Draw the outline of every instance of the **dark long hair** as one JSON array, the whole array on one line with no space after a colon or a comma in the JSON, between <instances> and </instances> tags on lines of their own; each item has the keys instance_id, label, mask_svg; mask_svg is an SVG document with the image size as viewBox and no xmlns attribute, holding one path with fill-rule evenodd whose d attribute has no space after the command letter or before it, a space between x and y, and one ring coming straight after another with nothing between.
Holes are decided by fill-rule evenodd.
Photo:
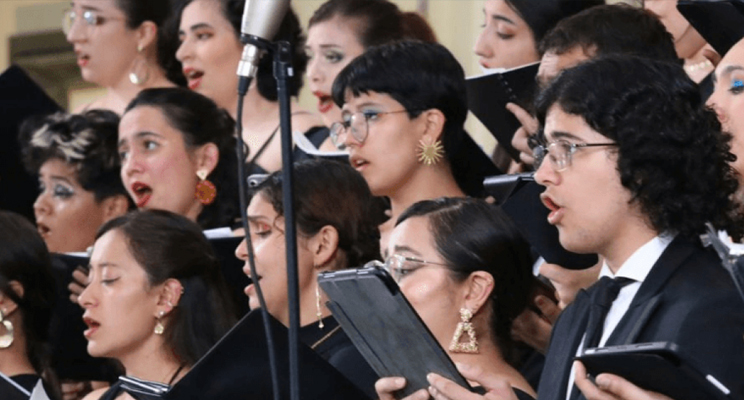
<instances>
[{"instance_id":1,"label":"dark long hair","mask_svg":"<svg viewBox=\"0 0 744 400\"><path fill-rule=\"evenodd\" d=\"M56 287L52 271L50 255L43 240L31 223L17 214L0 210L0 292L18 305L18 310L21 314L23 330L26 342L26 353L35 371L49 382L54 381L50 366L49 351L47 343L51 314L56 298ZM23 296L16 293L11 286L10 282L18 282L23 288Z\"/></svg>"},{"instance_id":2,"label":"dark long hair","mask_svg":"<svg viewBox=\"0 0 744 400\"><path fill-rule=\"evenodd\" d=\"M235 122L226 111L217 107L213 101L202 95L186 89L176 88L154 88L140 91L127 107L125 113L136 107L145 106L158 108L172 127L180 132L188 149L213 142L219 150L219 160L217 165L207 178L216 185L217 192L216 200L212 204L205 206L196 221L205 229L227 226L231 226L239 213L238 199L237 162L235 154Z\"/></svg>"},{"instance_id":3,"label":"dark long hair","mask_svg":"<svg viewBox=\"0 0 744 400\"><path fill-rule=\"evenodd\" d=\"M519 14L529 27L533 34L535 42L536 48L547 33L561 20L591 7L604 4L605 0L505 0L508 5Z\"/></svg>"},{"instance_id":4,"label":"dark long hair","mask_svg":"<svg viewBox=\"0 0 744 400\"><path fill-rule=\"evenodd\" d=\"M208 351L233 325L236 320L235 306L232 301L221 271L217 257L198 225L185 217L163 210L134 211L105 223L98 232L97 239L111 230L119 231L126 237L127 247L134 258L145 271L150 285L159 285L169 279L178 279L184 290L177 305L169 315L163 336L168 347L172 349L177 358L187 365L192 365Z\"/></svg>"},{"instance_id":5,"label":"dark long hair","mask_svg":"<svg viewBox=\"0 0 744 400\"><path fill-rule=\"evenodd\" d=\"M432 29L422 16L414 12L403 12L393 3L387 0L329 0L321 5L315 12L309 22L308 27L330 20L337 16L353 21L359 43L365 48L405 39L421 40L427 42L437 42L436 37Z\"/></svg>"},{"instance_id":6,"label":"dark long hair","mask_svg":"<svg viewBox=\"0 0 744 400\"><path fill-rule=\"evenodd\" d=\"M530 246L500 209L481 200L462 198L441 198L417 202L402 213L398 219L396 225L410 218L417 217L424 217L428 220L429 230L434 240L436 249L445 261L453 279L458 282L465 281L474 271L486 271L494 277L494 288L490 298L492 336L506 360L512 361L512 341L510 333L512 322L527 306L532 285Z\"/></svg>"},{"instance_id":7,"label":"dark long hair","mask_svg":"<svg viewBox=\"0 0 744 400\"><path fill-rule=\"evenodd\" d=\"M117 7L126 15L126 22L129 29L137 29L144 21L152 21L158 27L156 44L158 64L165 71L167 79L180 86L186 86L186 79L182 72L182 64L174 57L179 45L177 34L169 30L172 9L171 0L116 0Z\"/></svg>"},{"instance_id":8,"label":"dark long hair","mask_svg":"<svg viewBox=\"0 0 744 400\"><path fill-rule=\"evenodd\" d=\"M325 160L304 160L294 165L294 206L296 222L299 233L306 236L312 236L325 226L331 225L337 230L339 239L338 247L345 259L336 268L358 267L380 256L379 240L380 236L378 227L386 218L380 203L373 197L363 177L348 164ZM261 184L254 189L253 194L263 195L281 217L284 213L282 190L282 175L279 171L272 174Z\"/></svg>"}]
</instances>

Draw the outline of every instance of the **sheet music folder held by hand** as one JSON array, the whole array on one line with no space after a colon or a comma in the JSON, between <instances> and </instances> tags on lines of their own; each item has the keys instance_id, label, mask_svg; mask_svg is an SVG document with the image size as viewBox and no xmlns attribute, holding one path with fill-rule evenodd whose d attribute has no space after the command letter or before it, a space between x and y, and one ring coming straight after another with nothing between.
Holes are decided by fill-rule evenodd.
<instances>
[{"instance_id":1,"label":"sheet music folder held by hand","mask_svg":"<svg viewBox=\"0 0 744 400\"><path fill-rule=\"evenodd\" d=\"M523 108L529 108L533 99L536 87L535 79L538 71L539 63L533 63L505 71L471 77L466 80L468 108L486 127L496 139L500 146L504 147L512 158L519 161L519 152L510 144L515 132L521 125L517 119L506 107L507 103L512 102Z\"/></svg>"}]
</instances>

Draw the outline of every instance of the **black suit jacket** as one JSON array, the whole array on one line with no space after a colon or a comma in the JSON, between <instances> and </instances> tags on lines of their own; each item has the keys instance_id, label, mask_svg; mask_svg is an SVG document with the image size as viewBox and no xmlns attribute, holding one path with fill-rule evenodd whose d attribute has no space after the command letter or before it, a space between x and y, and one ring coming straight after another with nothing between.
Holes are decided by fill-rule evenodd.
<instances>
[{"instance_id":1,"label":"black suit jacket","mask_svg":"<svg viewBox=\"0 0 744 400\"><path fill-rule=\"evenodd\" d=\"M716 254L703 248L700 244L677 238L667 248L652 268L633 299L628 310L608 339L606 346L661 341L674 342L699 366L708 370L732 391L732 398L739 399L744 393L744 302L739 295L731 278ZM586 291L580 291L572 304L563 311L554 327L539 388L538 400L565 400L570 370L580 342L585 332L588 316L591 292L596 288L591 287Z\"/></svg>"}]
</instances>

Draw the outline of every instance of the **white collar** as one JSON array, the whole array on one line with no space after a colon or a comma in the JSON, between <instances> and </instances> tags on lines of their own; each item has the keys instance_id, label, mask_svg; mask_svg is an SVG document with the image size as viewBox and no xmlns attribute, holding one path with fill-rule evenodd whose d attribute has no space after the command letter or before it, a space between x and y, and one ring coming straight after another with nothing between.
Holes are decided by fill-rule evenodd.
<instances>
[{"instance_id":1,"label":"white collar","mask_svg":"<svg viewBox=\"0 0 744 400\"><path fill-rule=\"evenodd\" d=\"M643 282L656 262L676 235L664 233L655 237L636 250L623 264L615 275L604 261L599 277L607 276L611 278L622 277L631 279L638 282Z\"/></svg>"}]
</instances>

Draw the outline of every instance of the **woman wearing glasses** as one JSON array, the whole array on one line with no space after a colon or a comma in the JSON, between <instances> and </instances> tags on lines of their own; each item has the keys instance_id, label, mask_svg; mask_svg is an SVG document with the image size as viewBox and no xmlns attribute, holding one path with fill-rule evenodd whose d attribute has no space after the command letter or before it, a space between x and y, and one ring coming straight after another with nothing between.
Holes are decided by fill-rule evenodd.
<instances>
[{"instance_id":1,"label":"woman wearing glasses","mask_svg":"<svg viewBox=\"0 0 744 400\"><path fill-rule=\"evenodd\" d=\"M512 320L526 308L531 281L531 259L529 246L501 211L481 200L471 199L440 198L416 203L400 216L390 238L388 250L390 255L385 265L406 297L437 340L455 362L468 365L471 370L479 370L508 380L519 398L528 399L536 394L529 384L510 363L513 356L510 332ZM388 377L377 381L376 387L380 400L392 400L394 392L405 387L405 379ZM411 395L411 399L428 399L430 394L423 390Z\"/></svg>"},{"instance_id":2,"label":"woman wearing glasses","mask_svg":"<svg viewBox=\"0 0 744 400\"><path fill-rule=\"evenodd\" d=\"M74 49L83 79L107 89L106 94L77 112L92 108L108 109L120 114L141 89L157 87L170 87L185 83L180 67L174 57L175 45L162 28L170 12L169 1L135 0L73 0L71 9L64 15L63 26L68 41L74 45Z\"/></svg>"},{"instance_id":3,"label":"woman wearing glasses","mask_svg":"<svg viewBox=\"0 0 744 400\"><path fill-rule=\"evenodd\" d=\"M382 218L382 210L378 208L363 178L348 165L333 161L321 160L305 160L294 165L294 188L298 257L300 325L300 339L312 348L362 390L372 398L377 377L358 352L325 306L327 299L318 286L317 277L319 272L359 267L379 256L379 233L377 227ZM247 212L256 270L268 312L285 325L289 325L285 248L285 232L281 171L272 174L255 189ZM247 244L244 240L236 250L236 257L247 262L244 271L249 275ZM252 309L260 307L255 287L253 283L245 288Z\"/></svg>"},{"instance_id":4,"label":"woman wearing glasses","mask_svg":"<svg viewBox=\"0 0 744 400\"><path fill-rule=\"evenodd\" d=\"M406 208L418 201L443 197L461 197L481 194L484 169L476 168L479 148L475 146L463 126L467 113L464 71L451 53L440 44L405 41L370 49L354 60L338 74L333 87L333 99L342 110L342 121L331 126L331 138L339 148L348 148L351 165L363 175L374 196L387 196L390 200L392 218L381 227L383 250L393 223Z\"/></svg>"}]
</instances>

